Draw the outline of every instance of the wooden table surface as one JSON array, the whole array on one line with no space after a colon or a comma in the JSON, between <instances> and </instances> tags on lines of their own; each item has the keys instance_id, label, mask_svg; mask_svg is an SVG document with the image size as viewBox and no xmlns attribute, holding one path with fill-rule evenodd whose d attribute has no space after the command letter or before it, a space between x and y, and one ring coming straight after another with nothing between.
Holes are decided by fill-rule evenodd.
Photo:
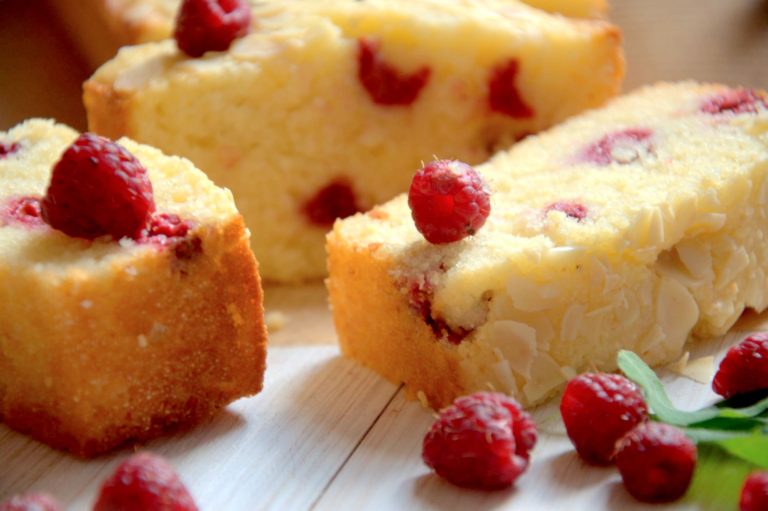
<instances>
[{"instance_id":1,"label":"wooden table surface","mask_svg":"<svg viewBox=\"0 0 768 511\"><path fill-rule=\"evenodd\" d=\"M271 334L266 387L260 395L234 403L218 418L191 431L151 442L146 447L171 459L203 510L305 509L415 509L542 510L560 508L571 510L633 509L734 510L733 495L721 493L725 489L697 481L698 500L686 499L673 505L648 507L635 503L622 489L615 470L585 467L572 452L553 405L534 411L542 432L532 466L513 491L482 493L456 489L430 474L420 459L420 442L432 419L432 412L405 400L401 389L339 355L324 288L319 284L296 287L267 287L266 302L268 313L282 315L286 325ZM629 67L624 89L659 80L693 79L768 87L768 2L764 0L614 0L611 17L623 29ZM80 100L80 84L91 71L74 49L44 0L0 0L0 131L30 116L54 117L79 129L86 128ZM90 461L77 460L0 426L0 500L27 489L52 491L72 510L89 509L101 480L131 451L127 449ZM748 331L768 327L768 318L748 314L727 337L694 345L695 355L717 354ZM665 379L676 401L691 406L713 399L708 387L668 374Z\"/></svg>"}]
</instances>

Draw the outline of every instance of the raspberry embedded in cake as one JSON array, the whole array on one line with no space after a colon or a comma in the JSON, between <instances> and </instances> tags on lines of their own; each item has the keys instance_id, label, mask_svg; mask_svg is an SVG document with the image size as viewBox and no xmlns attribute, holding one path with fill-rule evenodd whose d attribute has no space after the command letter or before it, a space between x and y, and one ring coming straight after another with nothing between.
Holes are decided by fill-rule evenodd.
<instances>
[{"instance_id":1,"label":"raspberry embedded in cake","mask_svg":"<svg viewBox=\"0 0 768 511\"><path fill-rule=\"evenodd\" d=\"M184 0L181 4L177 17L174 37L179 48L190 57L200 57L208 51L226 51L233 41L248 34L252 17L250 4L245 0Z\"/></svg>"},{"instance_id":2,"label":"raspberry embedded in cake","mask_svg":"<svg viewBox=\"0 0 768 511\"><path fill-rule=\"evenodd\" d=\"M41 206L39 197L27 196L8 199L0 206L0 225L9 224L23 225L29 227L35 227L45 225L41 215Z\"/></svg>"},{"instance_id":3,"label":"raspberry embedded in cake","mask_svg":"<svg viewBox=\"0 0 768 511\"><path fill-rule=\"evenodd\" d=\"M630 128L608 134L584 149L578 157L578 161L591 163L601 166L606 166L613 163L626 164L634 163L646 155L653 153L652 130L645 128Z\"/></svg>"},{"instance_id":4,"label":"raspberry embedded in cake","mask_svg":"<svg viewBox=\"0 0 768 511\"><path fill-rule=\"evenodd\" d=\"M754 89L729 89L725 91L709 97L701 104L701 112L712 114L721 114L725 113L740 114L748 113L753 114L757 113L760 106L765 109L768 109L768 98L765 93Z\"/></svg>"},{"instance_id":5,"label":"raspberry embedded in cake","mask_svg":"<svg viewBox=\"0 0 768 511\"><path fill-rule=\"evenodd\" d=\"M302 210L304 215L311 224L325 228L332 226L334 221L339 218L345 218L361 211L354 191L349 181L342 177L331 182L316 192L316 194L304 203Z\"/></svg>"},{"instance_id":6,"label":"raspberry embedded in cake","mask_svg":"<svg viewBox=\"0 0 768 511\"><path fill-rule=\"evenodd\" d=\"M21 145L17 142L6 142L0 141L0 160L16 152L20 149Z\"/></svg>"},{"instance_id":7,"label":"raspberry embedded in cake","mask_svg":"<svg viewBox=\"0 0 768 511\"><path fill-rule=\"evenodd\" d=\"M430 67L424 66L411 73L405 73L399 70L392 64L384 60L380 53L380 41L368 38L359 38L358 43L358 78L366 90L372 101L380 105L389 106L408 106L416 101L420 93L429 80L431 72Z\"/></svg>"},{"instance_id":8,"label":"raspberry embedded in cake","mask_svg":"<svg viewBox=\"0 0 768 511\"><path fill-rule=\"evenodd\" d=\"M489 103L491 110L518 119L527 119L533 117L535 114L534 110L525 102L520 93L516 82L519 70L520 64L517 59L509 59L508 61L495 67L491 72L488 85L489 95Z\"/></svg>"},{"instance_id":9,"label":"raspberry embedded in cake","mask_svg":"<svg viewBox=\"0 0 768 511\"><path fill-rule=\"evenodd\" d=\"M433 311L432 301L433 295L433 287L429 279L425 277L422 282L411 282L408 286L408 299L410 308L412 312L420 317L430 328L436 340L444 340L451 344L458 345L471 333L471 330L460 327L452 327L442 318L436 315ZM440 271L445 272L445 265L440 265Z\"/></svg>"},{"instance_id":10,"label":"raspberry embedded in cake","mask_svg":"<svg viewBox=\"0 0 768 511\"><path fill-rule=\"evenodd\" d=\"M118 239L125 237L137 239L146 225L149 215L155 208L152 186L145 169L138 160L123 147L105 138L89 133L83 133L68 147L54 167L46 194L42 201L42 217L52 227L74 237L93 239L106 235Z\"/></svg>"},{"instance_id":11,"label":"raspberry embedded in cake","mask_svg":"<svg viewBox=\"0 0 768 511\"><path fill-rule=\"evenodd\" d=\"M563 213L568 217L580 222L588 217L588 208L582 204L570 201L558 201L545 208L545 213L552 211L558 211Z\"/></svg>"}]
</instances>

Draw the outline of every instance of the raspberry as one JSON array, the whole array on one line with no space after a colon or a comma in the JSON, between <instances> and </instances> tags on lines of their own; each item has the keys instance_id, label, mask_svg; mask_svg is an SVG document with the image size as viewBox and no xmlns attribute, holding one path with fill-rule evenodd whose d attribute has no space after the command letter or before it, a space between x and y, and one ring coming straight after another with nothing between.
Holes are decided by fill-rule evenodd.
<instances>
[{"instance_id":1,"label":"raspberry","mask_svg":"<svg viewBox=\"0 0 768 511\"><path fill-rule=\"evenodd\" d=\"M460 344L472 331L459 327L451 327L444 319L434 315L432 308L433 291L432 284L427 280L421 285L413 281L409 286L408 298L410 307L412 311L420 316L423 320L431 329L435 338L443 340L456 345ZM445 272L445 268L441 266L440 270Z\"/></svg>"},{"instance_id":2,"label":"raspberry","mask_svg":"<svg viewBox=\"0 0 768 511\"><path fill-rule=\"evenodd\" d=\"M738 344L730 348L721 362L713 380L712 387L714 392L726 398L730 398L735 395L768 388L768 333L760 333L748 337Z\"/></svg>"},{"instance_id":3,"label":"raspberry","mask_svg":"<svg viewBox=\"0 0 768 511\"><path fill-rule=\"evenodd\" d=\"M739 507L740 511L763 511L768 510L768 472L763 471L761 472L754 472L747 477L741 491Z\"/></svg>"},{"instance_id":4,"label":"raspberry","mask_svg":"<svg viewBox=\"0 0 768 511\"><path fill-rule=\"evenodd\" d=\"M562 201L559 201L552 204L545 209L545 213L551 211L558 211L562 212L569 217L579 221L583 220L587 217L588 213L586 206L578 203Z\"/></svg>"},{"instance_id":5,"label":"raspberry","mask_svg":"<svg viewBox=\"0 0 768 511\"><path fill-rule=\"evenodd\" d=\"M44 225L41 215L41 206L40 199L36 197L26 196L11 199L0 206L0 226L5 222L24 225L30 227Z\"/></svg>"},{"instance_id":6,"label":"raspberry","mask_svg":"<svg viewBox=\"0 0 768 511\"><path fill-rule=\"evenodd\" d=\"M116 239L127 237L137 238L146 224L149 215L154 209L152 186L146 171L138 160L122 147L110 140L89 133L81 135L64 153L54 167L49 187L42 201L42 215L44 220L54 228L62 231L71 236L92 239L109 234Z\"/></svg>"},{"instance_id":7,"label":"raspberry","mask_svg":"<svg viewBox=\"0 0 768 511\"><path fill-rule=\"evenodd\" d=\"M502 394L486 392L479 392L472 395L459 398L450 406L442 411L424 439L422 455L424 462L439 475L456 485L470 488L491 490L509 487L528 468L530 452L537 441L536 427L531 418L515 400Z\"/></svg>"},{"instance_id":8,"label":"raspberry","mask_svg":"<svg viewBox=\"0 0 768 511\"><path fill-rule=\"evenodd\" d=\"M357 204L355 194L350 184L345 179L339 179L330 183L321 189L303 205L303 211L305 215L311 223L324 228L330 227L337 218L345 218L354 214L361 210Z\"/></svg>"},{"instance_id":9,"label":"raspberry","mask_svg":"<svg viewBox=\"0 0 768 511\"><path fill-rule=\"evenodd\" d=\"M20 144L16 142L4 142L0 141L0 160L16 152L20 149Z\"/></svg>"},{"instance_id":10,"label":"raspberry","mask_svg":"<svg viewBox=\"0 0 768 511\"><path fill-rule=\"evenodd\" d=\"M758 104L761 103L766 108L768 108L768 98L762 93L752 89L734 89L708 98L702 103L701 108L702 112L715 115L715 114L730 113L736 114L751 113L753 114L758 112Z\"/></svg>"},{"instance_id":11,"label":"raspberry","mask_svg":"<svg viewBox=\"0 0 768 511\"><path fill-rule=\"evenodd\" d=\"M15 496L10 499L0 504L0 511L60 511L62 509L56 500L50 495L39 493L32 493L28 494Z\"/></svg>"},{"instance_id":12,"label":"raspberry","mask_svg":"<svg viewBox=\"0 0 768 511\"><path fill-rule=\"evenodd\" d=\"M437 244L454 242L476 233L479 228L483 226L490 212L490 193L484 178L470 166L459 161L439 160L427 164L415 174L410 187L408 201L416 227L430 243Z\"/></svg>"},{"instance_id":13,"label":"raspberry","mask_svg":"<svg viewBox=\"0 0 768 511\"><path fill-rule=\"evenodd\" d=\"M226 51L233 41L248 34L250 30L252 13L249 3L245 0L184 0L181 5L177 16L174 37L180 50L191 57L199 57L208 51Z\"/></svg>"},{"instance_id":14,"label":"raspberry","mask_svg":"<svg viewBox=\"0 0 768 511\"><path fill-rule=\"evenodd\" d=\"M171 238L182 238L186 236L190 229L190 225L187 221L182 221L178 215L171 213L159 213L151 216L147 229L146 237L149 239L156 239L165 240Z\"/></svg>"},{"instance_id":15,"label":"raspberry","mask_svg":"<svg viewBox=\"0 0 768 511\"><path fill-rule=\"evenodd\" d=\"M692 441L679 429L664 423L652 422L645 422L636 427L617 443L616 463L627 491L636 499L645 502L666 502L678 499L685 493L691 481L696 462L696 448Z\"/></svg>"},{"instance_id":16,"label":"raspberry","mask_svg":"<svg viewBox=\"0 0 768 511\"><path fill-rule=\"evenodd\" d=\"M625 130L612 133L606 135L583 150L578 160L593 163L600 166L606 166L612 163L627 164L638 160L642 153L649 153L653 151L652 136L652 131L644 128L630 128Z\"/></svg>"},{"instance_id":17,"label":"raspberry","mask_svg":"<svg viewBox=\"0 0 768 511\"><path fill-rule=\"evenodd\" d=\"M524 102L516 86L516 79L519 69L519 65L518 61L514 59L510 60L498 66L492 70L489 80L489 101L491 110L501 113L514 118L524 119L534 117L534 110Z\"/></svg>"},{"instance_id":18,"label":"raspberry","mask_svg":"<svg viewBox=\"0 0 768 511\"><path fill-rule=\"evenodd\" d=\"M164 459L149 453L140 453L132 456L118 466L116 470L102 485L94 511L198 511L191 496L173 469Z\"/></svg>"},{"instance_id":19,"label":"raspberry","mask_svg":"<svg viewBox=\"0 0 768 511\"><path fill-rule=\"evenodd\" d=\"M560 409L567 433L580 457L592 464L609 464L614 454L616 442L635 426L648 419L648 408L638 387L623 376L603 373L584 373L569 381L561 400Z\"/></svg>"},{"instance_id":20,"label":"raspberry","mask_svg":"<svg viewBox=\"0 0 768 511\"><path fill-rule=\"evenodd\" d=\"M431 72L429 68L425 66L410 74L404 74L382 59L379 52L379 42L373 40L362 38L358 42L358 78L368 93L372 101L377 104L392 106L406 106L415 102L423 88L428 82Z\"/></svg>"}]
</instances>

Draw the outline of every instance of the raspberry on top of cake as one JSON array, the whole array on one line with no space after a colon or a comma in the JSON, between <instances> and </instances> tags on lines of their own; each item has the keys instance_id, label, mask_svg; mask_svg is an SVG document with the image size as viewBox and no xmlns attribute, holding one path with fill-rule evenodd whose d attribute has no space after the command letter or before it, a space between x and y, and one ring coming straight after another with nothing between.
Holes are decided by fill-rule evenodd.
<instances>
[{"instance_id":1,"label":"raspberry on top of cake","mask_svg":"<svg viewBox=\"0 0 768 511\"><path fill-rule=\"evenodd\" d=\"M248 233L228 191L217 187L188 161L124 139L116 143L43 120L30 120L0 135L0 309L0 417L9 426L55 446L87 457L132 440L148 439L168 429L194 423L209 416L234 399L260 391L266 350L260 282L256 262L248 244Z\"/></svg>"},{"instance_id":2,"label":"raspberry on top of cake","mask_svg":"<svg viewBox=\"0 0 768 511\"><path fill-rule=\"evenodd\" d=\"M478 163L530 133L537 132L587 108L597 106L617 92L624 68L618 28L602 20L576 20L548 14L513 0L370 0L362 3L350 0L296 0L288 2L261 2L254 6L251 33L233 41L227 51L209 51L193 58L181 52L173 40L125 48L86 82L84 96L91 130L112 137L125 136L189 158L218 184L231 189L252 233L252 244L265 278L277 281L296 281L321 278L325 273L324 236L334 219L365 210L406 190L415 166L436 156Z\"/></svg>"},{"instance_id":3,"label":"raspberry on top of cake","mask_svg":"<svg viewBox=\"0 0 768 511\"><path fill-rule=\"evenodd\" d=\"M336 327L344 353L372 367L394 381L405 382L412 396L422 391L434 407L444 405L460 394L489 387L516 395L527 404L538 403L557 391L568 378L591 367L614 370L617 349L632 349L654 365L676 360L688 338L723 335L746 307L762 312L768 303L768 242L768 179L768 113L766 92L687 82L647 87L522 142L475 168L488 181L492 203L487 221L475 234L454 243L431 245L415 227L404 195L370 211L338 222L328 239L330 277L328 283Z\"/></svg>"}]
</instances>

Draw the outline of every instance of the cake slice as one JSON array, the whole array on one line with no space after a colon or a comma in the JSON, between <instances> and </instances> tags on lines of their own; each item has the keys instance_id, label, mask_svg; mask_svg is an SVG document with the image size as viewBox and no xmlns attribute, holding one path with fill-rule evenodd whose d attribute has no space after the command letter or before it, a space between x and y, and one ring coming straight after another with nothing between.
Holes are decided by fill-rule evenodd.
<instances>
[{"instance_id":1,"label":"cake slice","mask_svg":"<svg viewBox=\"0 0 768 511\"><path fill-rule=\"evenodd\" d=\"M678 359L688 338L724 335L746 307L762 312L768 303L768 178L768 101L765 92L691 83L647 87L527 140L476 168L492 189L490 216L477 234L453 243L432 245L415 229L405 196L337 223L327 239L330 275L328 284L334 319L343 352L395 382L404 382L410 395L426 398L433 407L444 406L459 394L490 388L509 393L531 406L553 395L568 378L590 368L613 370L618 349L631 349L654 365Z\"/></svg>"},{"instance_id":2,"label":"cake slice","mask_svg":"<svg viewBox=\"0 0 768 511\"><path fill-rule=\"evenodd\" d=\"M324 236L333 220L373 206L405 190L415 165L436 155L477 163L531 132L539 131L581 110L600 104L617 91L624 68L618 29L603 21L575 21L536 10L513 0L463 0L455 3L436 0L298 1L260 3L254 7L252 34L234 42L228 52L209 52L201 58L186 58L171 40L124 49L86 82L84 95L90 129L113 138L123 135L187 157L219 184L231 189L252 233L252 244L265 278L278 281L298 281L325 276Z\"/></svg>"},{"instance_id":3,"label":"cake slice","mask_svg":"<svg viewBox=\"0 0 768 511\"><path fill-rule=\"evenodd\" d=\"M77 237L62 232L61 216L91 204L68 203L51 190L68 191L63 177L49 186L53 166L78 135L72 129L48 121L30 120L0 135L0 283L0 417L5 424L51 445L84 456L100 453L130 440L146 440L170 428L190 425L210 416L235 398L257 393L261 388L265 359L266 337L257 264L249 247L248 233L228 191L217 187L186 160L161 154L158 150L124 139L118 142L147 169L153 190L152 212L138 234L117 238L87 235L93 224L70 216L66 232L79 229ZM108 210L116 195L106 188L98 211ZM79 194L88 184L82 182L75 186ZM88 171L75 165L75 173Z\"/></svg>"},{"instance_id":4,"label":"cake slice","mask_svg":"<svg viewBox=\"0 0 768 511\"><path fill-rule=\"evenodd\" d=\"M67 31L74 40L82 53L95 68L113 56L120 47L169 38L173 31L173 25L181 0L54 0L50 3L56 10ZM605 18L607 7L605 0L525 0L530 5L551 12L581 18ZM264 3L257 0L249 0L253 4ZM274 1L293 1L291 0L270 0Z\"/></svg>"}]
</instances>

